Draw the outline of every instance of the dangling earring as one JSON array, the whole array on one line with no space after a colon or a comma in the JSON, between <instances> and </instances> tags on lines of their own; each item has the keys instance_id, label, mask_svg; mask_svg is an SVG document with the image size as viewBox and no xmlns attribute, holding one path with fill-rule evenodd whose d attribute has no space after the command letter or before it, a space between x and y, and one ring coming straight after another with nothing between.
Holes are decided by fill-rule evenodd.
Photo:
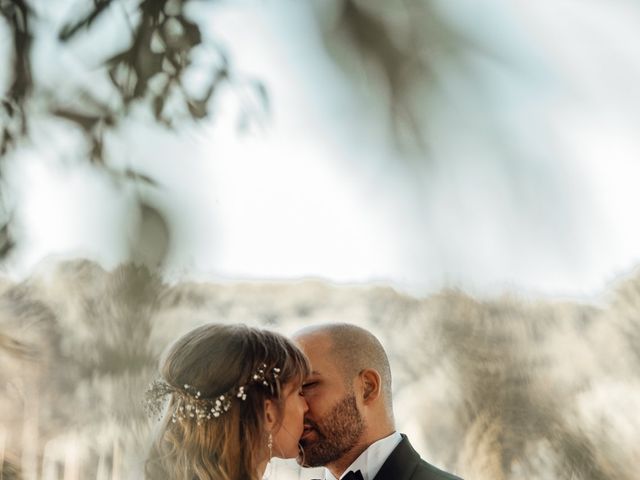
<instances>
[{"instance_id":1,"label":"dangling earring","mask_svg":"<svg viewBox=\"0 0 640 480\"><path fill-rule=\"evenodd\" d=\"M267 466L264 474L263 475L263 480L268 480L271 476L273 467L271 463L273 444L273 438L271 433L269 433L267 444L267 445L269 452L269 456Z\"/></svg>"}]
</instances>

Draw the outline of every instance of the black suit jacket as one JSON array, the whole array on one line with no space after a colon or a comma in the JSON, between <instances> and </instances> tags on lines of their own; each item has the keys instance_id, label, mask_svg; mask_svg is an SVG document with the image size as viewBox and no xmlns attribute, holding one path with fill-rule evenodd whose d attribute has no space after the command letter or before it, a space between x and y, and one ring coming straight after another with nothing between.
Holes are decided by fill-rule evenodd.
<instances>
[{"instance_id":1,"label":"black suit jacket","mask_svg":"<svg viewBox=\"0 0 640 480\"><path fill-rule=\"evenodd\" d=\"M381 468L373 480L461 480L459 477L443 471L424 461L412 447L407 437L402 434L402 440L398 446L394 449Z\"/></svg>"}]
</instances>

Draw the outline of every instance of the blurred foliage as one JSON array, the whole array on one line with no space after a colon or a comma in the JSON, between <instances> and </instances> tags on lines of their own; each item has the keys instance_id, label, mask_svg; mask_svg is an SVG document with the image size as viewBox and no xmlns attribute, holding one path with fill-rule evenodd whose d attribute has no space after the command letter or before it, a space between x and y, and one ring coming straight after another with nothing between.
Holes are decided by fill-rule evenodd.
<instances>
[{"instance_id":1,"label":"blurred foliage","mask_svg":"<svg viewBox=\"0 0 640 480\"><path fill-rule=\"evenodd\" d=\"M100 38L89 35L100 21L115 23L114 9L126 16L130 31L121 34L130 37L128 45L119 52L98 59L97 70L110 82L111 90L107 96L88 82L76 84L79 79L69 79L69 84L53 91L40 84L33 75L35 57L32 48L35 38L42 30L36 23L48 20L37 15L37 4L28 0L0 0L0 14L9 30L12 43L11 57L0 59L9 76L7 91L0 92L0 161L20 146L21 140L29 137L32 117L38 114L69 123L75 127L88 142L87 161L122 183L140 183L154 188L158 187L153 178L131 170L115 171L109 164L105 144L105 136L117 130L134 111L147 111L158 124L169 129L176 129L186 122L197 122L212 115L212 100L224 84L244 81L233 74L228 57L223 47L214 41L205 46L215 60L212 66L198 67L193 60L194 52L203 42L202 26L186 15L189 0L144 0L133 3L111 0L95 0L87 12L75 8L59 30L58 38L62 48L75 42L100 42ZM5 258L15 246L15 237L12 233L11 203L3 187L4 194L0 199L3 215L0 219L0 259ZM190 90L184 77L193 70L206 79L196 93ZM265 109L268 101L266 89L259 81L249 80ZM154 208L141 200L140 208L143 216ZM64 99L58 90L67 93ZM163 215L156 209L154 215ZM68 2L59 2L61 7Z\"/></svg>"},{"instance_id":2,"label":"blurred foliage","mask_svg":"<svg viewBox=\"0 0 640 480\"><path fill-rule=\"evenodd\" d=\"M429 97L440 85L441 77L437 71L442 60L463 62L466 57L473 54L492 55L489 49L471 41L460 31L451 26L436 3L423 0L389 0L375 1L353 0L339 0L334 3L337 13L322 22L325 44L330 55L361 87L374 89L377 101L385 102L388 109L392 139L400 150L416 150L423 157L427 149L427 138L426 111L429 107Z\"/></svg>"},{"instance_id":3,"label":"blurred foliage","mask_svg":"<svg viewBox=\"0 0 640 480\"><path fill-rule=\"evenodd\" d=\"M116 20L125 15L129 30L121 33L128 41L124 48L97 58L87 70L99 73L111 88L107 96L90 82L69 85L54 91L40 84L32 74L34 57L32 49L39 31L34 24L48 20L37 16L36 2L0 0L0 13L11 33L13 56L4 60L10 78L8 90L0 93L0 116L3 120L0 138L0 158L5 158L30 132L30 120L35 111L74 126L87 141L86 160L124 184L139 183L155 189L160 188L152 177L132 170L114 170L108 161L107 138L109 133L116 133L129 117L144 112L159 125L172 129L213 116L213 101L225 85L239 82L249 84L262 110L269 110L268 92L260 81L243 79L233 72L230 59L220 44L204 35L201 20L188 15L188 6L196 0L95 0L88 9L74 9L58 29L58 40L63 49L79 42L100 42L100 37L93 34L105 23L117 24ZM489 47L472 40L451 23L440 5L424 0L387 0L381 1L335 0L314 4L328 53L347 73L355 88L372 88L371 103L388 109L391 138L402 151L397 159L426 158L428 146L427 123L430 104L441 85L443 61L457 63L463 72L474 55L498 57ZM4 215L0 215L0 259L5 258L16 245L10 199L2 197L0 201ZM195 93L185 79L191 71L206 79ZM204 68L195 61L200 48L205 46L212 63ZM238 127L243 130L255 109L249 108L240 114ZM509 159L516 157L499 132L499 146ZM144 213L154 206L141 203L140 210ZM333 14L323 17L321 10L333 10Z\"/></svg>"},{"instance_id":4,"label":"blurred foliage","mask_svg":"<svg viewBox=\"0 0 640 480\"><path fill-rule=\"evenodd\" d=\"M637 321L637 312L640 307L640 276L634 281L629 281L616 291L616 295L614 299L614 305L618 313L618 319L617 326L623 334L628 343L629 347L633 353L640 368L640 322Z\"/></svg>"}]
</instances>

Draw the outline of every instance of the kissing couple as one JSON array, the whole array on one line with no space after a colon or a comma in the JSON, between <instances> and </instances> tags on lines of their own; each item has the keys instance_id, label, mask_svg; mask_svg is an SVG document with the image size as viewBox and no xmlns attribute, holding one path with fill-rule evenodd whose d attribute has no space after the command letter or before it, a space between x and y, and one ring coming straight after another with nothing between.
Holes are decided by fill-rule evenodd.
<instances>
[{"instance_id":1,"label":"kissing couple","mask_svg":"<svg viewBox=\"0 0 640 480\"><path fill-rule=\"evenodd\" d=\"M405 436L395 430L392 403L391 373L387 356L379 340L365 329L349 324L324 324L306 328L294 334L291 340L275 332L241 325L206 324L187 333L172 344L161 358L160 377L147 392L150 405L163 415L154 443L146 463L146 477L150 480L259 480L269 476L271 457L294 458L303 466L326 466L326 480L461 480L423 461Z\"/></svg>"}]
</instances>

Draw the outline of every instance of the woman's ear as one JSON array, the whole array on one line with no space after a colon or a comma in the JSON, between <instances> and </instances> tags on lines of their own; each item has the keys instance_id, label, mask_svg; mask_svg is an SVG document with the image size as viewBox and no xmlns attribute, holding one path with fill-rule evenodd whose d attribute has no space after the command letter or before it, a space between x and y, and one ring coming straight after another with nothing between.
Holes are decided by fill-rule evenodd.
<instances>
[{"instance_id":1,"label":"woman's ear","mask_svg":"<svg viewBox=\"0 0 640 480\"><path fill-rule=\"evenodd\" d=\"M273 431L275 427L277 420L277 412L276 407L274 403L271 399L266 399L264 407L264 418L265 430L269 432Z\"/></svg>"},{"instance_id":2,"label":"woman's ear","mask_svg":"<svg viewBox=\"0 0 640 480\"><path fill-rule=\"evenodd\" d=\"M363 400L365 404L370 403L380 397L381 393L381 376L375 369L366 369L360 372L360 378L362 383L363 395Z\"/></svg>"}]
</instances>

